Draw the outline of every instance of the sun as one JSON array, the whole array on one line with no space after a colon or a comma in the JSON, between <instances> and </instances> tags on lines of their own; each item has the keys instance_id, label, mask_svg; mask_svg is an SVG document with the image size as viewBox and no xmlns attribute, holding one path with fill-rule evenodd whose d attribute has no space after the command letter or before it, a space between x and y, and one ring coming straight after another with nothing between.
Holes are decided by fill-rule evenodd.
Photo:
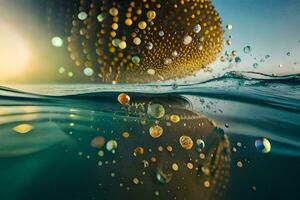
<instances>
[{"instance_id":1,"label":"sun","mask_svg":"<svg viewBox=\"0 0 300 200\"><path fill-rule=\"evenodd\" d=\"M19 77L23 74L27 67L28 63L28 48L26 42L18 32L9 26L4 23L0 22L1 27L0 30L0 81L6 80L10 80L10 79Z\"/></svg>"}]
</instances>

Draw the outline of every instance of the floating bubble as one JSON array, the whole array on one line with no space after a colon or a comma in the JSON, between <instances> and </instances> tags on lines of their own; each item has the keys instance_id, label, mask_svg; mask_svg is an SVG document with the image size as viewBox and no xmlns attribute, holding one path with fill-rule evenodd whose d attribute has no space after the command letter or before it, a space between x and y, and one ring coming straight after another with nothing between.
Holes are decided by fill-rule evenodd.
<instances>
[{"instance_id":1,"label":"floating bubble","mask_svg":"<svg viewBox=\"0 0 300 200\"><path fill-rule=\"evenodd\" d=\"M163 31L159 31L158 35L159 33L159 36L163 37L164 36L164 32Z\"/></svg>"},{"instance_id":2,"label":"floating bubble","mask_svg":"<svg viewBox=\"0 0 300 200\"><path fill-rule=\"evenodd\" d=\"M83 21L83 20L87 19L88 15L86 12L83 11L78 14L78 19Z\"/></svg>"},{"instance_id":3,"label":"floating bubble","mask_svg":"<svg viewBox=\"0 0 300 200\"><path fill-rule=\"evenodd\" d=\"M205 142L201 139L197 139L196 142L197 150L198 152L202 152L204 150L205 146Z\"/></svg>"},{"instance_id":4,"label":"floating bubble","mask_svg":"<svg viewBox=\"0 0 300 200\"><path fill-rule=\"evenodd\" d=\"M147 17L149 20L153 20L156 16L156 12L153 10L151 10L147 12Z\"/></svg>"},{"instance_id":5,"label":"floating bubble","mask_svg":"<svg viewBox=\"0 0 300 200\"><path fill-rule=\"evenodd\" d=\"M185 45L189 45L192 41L192 37L188 35L185 35L183 39L183 44Z\"/></svg>"},{"instance_id":6,"label":"floating bubble","mask_svg":"<svg viewBox=\"0 0 300 200\"><path fill-rule=\"evenodd\" d=\"M147 72L149 75L155 75L155 70L153 69L148 69Z\"/></svg>"},{"instance_id":7,"label":"floating bubble","mask_svg":"<svg viewBox=\"0 0 300 200\"><path fill-rule=\"evenodd\" d=\"M178 171L179 170L179 166L175 163L172 164L172 168L174 171Z\"/></svg>"},{"instance_id":8,"label":"floating bubble","mask_svg":"<svg viewBox=\"0 0 300 200\"><path fill-rule=\"evenodd\" d=\"M144 21L142 21L138 23L138 28L142 30L143 30L147 27L147 23Z\"/></svg>"},{"instance_id":9,"label":"floating bubble","mask_svg":"<svg viewBox=\"0 0 300 200\"><path fill-rule=\"evenodd\" d=\"M193 146L193 140L188 136L182 136L179 138L179 142L182 148L186 150L190 150Z\"/></svg>"},{"instance_id":10,"label":"floating bubble","mask_svg":"<svg viewBox=\"0 0 300 200\"><path fill-rule=\"evenodd\" d=\"M170 65L172 63L172 59L168 58L165 58L164 61L164 65Z\"/></svg>"},{"instance_id":11,"label":"floating bubble","mask_svg":"<svg viewBox=\"0 0 300 200\"><path fill-rule=\"evenodd\" d=\"M162 118L165 114L165 110L163 106L159 104L149 104L147 110L147 114L153 117L154 118L158 118L156 119Z\"/></svg>"},{"instance_id":12,"label":"floating bubble","mask_svg":"<svg viewBox=\"0 0 300 200\"><path fill-rule=\"evenodd\" d=\"M64 67L60 67L58 70L59 73L62 74L65 72L65 68Z\"/></svg>"},{"instance_id":13,"label":"floating bubble","mask_svg":"<svg viewBox=\"0 0 300 200\"><path fill-rule=\"evenodd\" d=\"M100 14L97 16L97 20L100 22L103 22L105 18L104 14Z\"/></svg>"},{"instance_id":14,"label":"floating bubble","mask_svg":"<svg viewBox=\"0 0 300 200\"><path fill-rule=\"evenodd\" d=\"M125 93L122 93L118 95L118 99L117 97L119 103L123 105L128 105L130 101L130 96L129 95Z\"/></svg>"},{"instance_id":15,"label":"floating bubble","mask_svg":"<svg viewBox=\"0 0 300 200\"><path fill-rule=\"evenodd\" d=\"M152 50L153 48L153 43L149 42L146 44L146 48L149 50Z\"/></svg>"},{"instance_id":16,"label":"floating bubble","mask_svg":"<svg viewBox=\"0 0 300 200\"><path fill-rule=\"evenodd\" d=\"M54 37L53 37L51 41L53 46L56 47L62 47L63 45L63 41L60 37L56 36Z\"/></svg>"},{"instance_id":17,"label":"floating bubble","mask_svg":"<svg viewBox=\"0 0 300 200\"><path fill-rule=\"evenodd\" d=\"M194 165L193 164L189 162L188 164L187 162L187 168L191 170L192 168L193 170Z\"/></svg>"},{"instance_id":18,"label":"floating bubble","mask_svg":"<svg viewBox=\"0 0 300 200\"><path fill-rule=\"evenodd\" d=\"M163 133L163 128L158 125L154 125L150 127L149 132L150 136L154 138L159 138Z\"/></svg>"},{"instance_id":19,"label":"floating bubble","mask_svg":"<svg viewBox=\"0 0 300 200\"><path fill-rule=\"evenodd\" d=\"M201 26L202 25L198 24L194 26L193 29L193 30L195 33L199 33L201 30Z\"/></svg>"},{"instance_id":20,"label":"floating bubble","mask_svg":"<svg viewBox=\"0 0 300 200\"><path fill-rule=\"evenodd\" d=\"M140 63L140 59L139 56L133 56L132 58L132 62L136 64L139 64Z\"/></svg>"},{"instance_id":21,"label":"floating bubble","mask_svg":"<svg viewBox=\"0 0 300 200\"><path fill-rule=\"evenodd\" d=\"M15 126L13 129L14 131L20 134L25 134L30 132L33 128L33 126L29 124L22 124Z\"/></svg>"},{"instance_id":22,"label":"floating bubble","mask_svg":"<svg viewBox=\"0 0 300 200\"><path fill-rule=\"evenodd\" d=\"M243 48L244 53L247 54L251 53L252 49L251 46L247 46Z\"/></svg>"},{"instance_id":23,"label":"floating bubble","mask_svg":"<svg viewBox=\"0 0 300 200\"><path fill-rule=\"evenodd\" d=\"M134 156L143 155L144 153L144 148L142 147L138 147L134 149L134 154L133 152Z\"/></svg>"},{"instance_id":24,"label":"floating bubble","mask_svg":"<svg viewBox=\"0 0 300 200\"><path fill-rule=\"evenodd\" d=\"M92 76L94 72L92 68L86 67L88 68L85 68L83 72L84 74L84 75L88 76Z\"/></svg>"},{"instance_id":25,"label":"floating bubble","mask_svg":"<svg viewBox=\"0 0 300 200\"><path fill-rule=\"evenodd\" d=\"M241 62L241 58L239 57L235 57L235 61L236 63L240 63Z\"/></svg>"},{"instance_id":26,"label":"floating bubble","mask_svg":"<svg viewBox=\"0 0 300 200\"><path fill-rule=\"evenodd\" d=\"M117 145L117 141L113 140L109 140L106 144L106 149L109 151L115 151L113 150L117 149L118 143Z\"/></svg>"},{"instance_id":27,"label":"floating bubble","mask_svg":"<svg viewBox=\"0 0 300 200\"><path fill-rule=\"evenodd\" d=\"M95 148L102 148L105 143L105 138L101 136L96 136L98 137L93 138L91 141L90 145Z\"/></svg>"},{"instance_id":28,"label":"floating bubble","mask_svg":"<svg viewBox=\"0 0 300 200\"><path fill-rule=\"evenodd\" d=\"M171 115L170 117L170 121L174 123L176 123L180 122L180 117L177 115Z\"/></svg>"},{"instance_id":29,"label":"floating bubble","mask_svg":"<svg viewBox=\"0 0 300 200\"><path fill-rule=\"evenodd\" d=\"M131 135L127 132L123 132L122 135L124 138L127 138Z\"/></svg>"},{"instance_id":30,"label":"floating bubble","mask_svg":"<svg viewBox=\"0 0 300 200\"><path fill-rule=\"evenodd\" d=\"M271 150L271 144L267 138L260 138L262 139L257 139L255 142L255 146L257 150L258 151L262 153L269 153Z\"/></svg>"},{"instance_id":31,"label":"floating bubble","mask_svg":"<svg viewBox=\"0 0 300 200\"><path fill-rule=\"evenodd\" d=\"M121 41L119 44L119 48L122 49L124 49L128 46L127 45L126 41Z\"/></svg>"},{"instance_id":32,"label":"floating bubble","mask_svg":"<svg viewBox=\"0 0 300 200\"><path fill-rule=\"evenodd\" d=\"M133 181L133 183L137 185L138 183L139 185L139 181L140 182L138 178L134 178Z\"/></svg>"},{"instance_id":33,"label":"floating bubble","mask_svg":"<svg viewBox=\"0 0 300 200\"><path fill-rule=\"evenodd\" d=\"M117 8L113 7L109 9L109 13L110 15L115 17L116 16L117 16L119 12Z\"/></svg>"},{"instance_id":34,"label":"floating bubble","mask_svg":"<svg viewBox=\"0 0 300 200\"><path fill-rule=\"evenodd\" d=\"M139 37L135 37L133 40L133 43L136 45L140 45L141 43L141 39Z\"/></svg>"},{"instance_id":35,"label":"floating bubble","mask_svg":"<svg viewBox=\"0 0 300 200\"><path fill-rule=\"evenodd\" d=\"M237 164L238 167L241 168L243 167L243 163L240 161L238 161Z\"/></svg>"},{"instance_id":36,"label":"floating bubble","mask_svg":"<svg viewBox=\"0 0 300 200\"><path fill-rule=\"evenodd\" d=\"M226 29L231 30L232 30L233 26L231 24L227 24L229 25L226 25Z\"/></svg>"},{"instance_id":37,"label":"floating bubble","mask_svg":"<svg viewBox=\"0 0 300 200\"><path fill-rule=\"evenodd\" d=\"M255 68L256 68L260 65L258 63L254 63L252 66Z\"/></svg>"},{"instance_id":38,"label":"floating bubble","mask_svg":"<svg viewBox=\"0 0 300 200\"><path fill-rule=\"evenodd\" d=\"M116 47L119 47L119 45L121 41L120 39L116 38L112 40L112 45Z\"/></svg>"},{"instance_id":39,"label":"floating bubble","mask_svg":"<svg viewBox=\"0 0 300 200\"><path fill-rule=\"evenodd\" d=\"M287 56L291 56L291 52L287 52Z\"/></svg>"},{"instance_id":40,"label":"floating bubble","mask_svg":"<svg viewBox=\"0 0 300 200\"><path fill-rule=\"evenodd\" d=\"M172 173L166 173L162 171L164 170L158 169L156 175L156 177L159 182L163 184L166 184L170 182L172 178Z\"/></svg>"}]
</instances>

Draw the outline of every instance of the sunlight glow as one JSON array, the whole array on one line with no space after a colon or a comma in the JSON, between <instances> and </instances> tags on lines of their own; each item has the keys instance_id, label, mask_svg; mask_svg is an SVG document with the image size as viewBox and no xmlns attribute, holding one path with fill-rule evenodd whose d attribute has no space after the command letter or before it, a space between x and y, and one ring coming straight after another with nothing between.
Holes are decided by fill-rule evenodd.
<instances>
[{"instance_id":1,"label":"sunlight glow","mask_svg":"<svg viewBox=\"0 0 300 200\"><path fill-rule=\"evenodd\" d=\"M24 40L19 33L12 28L5 24L0 22L1 26L0 35L0 77L1 81L17 77L23 74L28 64L28 59L29 57L28 52L28 48Z\"/></svg>"}]
</instances>

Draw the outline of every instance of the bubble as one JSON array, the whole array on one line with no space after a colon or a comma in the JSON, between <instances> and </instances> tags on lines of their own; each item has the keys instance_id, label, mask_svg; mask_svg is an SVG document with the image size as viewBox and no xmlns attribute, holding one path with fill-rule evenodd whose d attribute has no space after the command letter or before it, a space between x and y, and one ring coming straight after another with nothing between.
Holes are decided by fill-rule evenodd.
<instances>
[{"instance_id":1,"label":"bubble","mask_svg":"<svg viewBox=\"0 0 300 200\"><path fill-rule=\"evenodd\" d=\"M62 74L65 72L65 68L64 67L60 67L58 70L59 73Z\"/></svg>"},{"instance_id":2,"label":"bubble","mask_svg":"<svg viewBox=\"0 0 300 200\"><path fill-rule=\"evenodd\" d=\"M258 152L263 153L269 153L271 150L271 144L267 138L259 138L261 139L256 139L255 144L255 146Z\"/></svg>"},{"instance_id":3,"label":"bubble","mask_svg":"<svg viewBox=\"0 0 300 200\"><path fill-rule=\"evenodd\" d=\"M176 50L172 52L172 56L175 57L179 56L178 55L178 52Z\"/></svg>"},{"instance_id":4,"label":"bubble","mask_svg":"<svg viewBox=\"0 0 300 200\"><path fill-rule=\"evenodd\" d=\"M232 30L233 26L231 24L227 24L229 25L226 25L226 29L231 30Z\"/></svg>"},{"instance_id":5,"label":"bubble","mask_svg":"<svg viewBox=\"0 0 300 200\"><path fill-rule=\"evenodd\" d=\"M138 23L138 25L139 29L143 30L147 27L147 23L144 21L142 21Z\"/></svg>"},{"instance_id":6,"label":"bubble","mask_svg":"<svg viewBox=\"0 0 300 200\"><path fill-rule=\"evenodd\" d=\"M128 46L127 45L126 41L121 41L119 44L119 48L122 49L124 49Z\"/></svg>"},{"instance_id":7,"label":"bubble","mask_svg":"<svg viewBox=\"0 0 300 200\"><path fill-rule=\"evenodd\" d=\"M83 11L78 14L78 19L83 21L83 20L87 19L88 15L86 12Z\"/></svg>"},{"instance_id":8,"label":"bubble","mask_svg":"<svg viewBox=\"0 0 300 200\"><path fill-rule=\"evenodd\" d=\"M265 58L265 59L269 59L270 57L270 55L266 55Z\"/></svg>"},{"instance_id":9,"label":"bubble","mask_svg":"<svg viewBox=\"0 0 300 200\"><path fill-rule=\"evenodd\" d=\"M193 140L188 136L182 136L179 138L179 142L182 148L186 150L190 150L193 146Z\"/></svg>"},{"instance_id":10,"label":"bubble","mask_svg":"<svg viewBox=\"0 0 300 200\"><path fill-rule=\"evenodd\" d=\"M124 138L127 138L131 135L127 132L123 132L122 135Z\"/></svg>"},{"instance_id":11,"label":"bubble","mask_svg":"<svg viewBox=\"0 0 300 200\"><path fill-rule=\"evenodd\" d=\"M153 20L156 16L156 12L153 10L151 10L147 12L147 17L149 20Z\"/></svg>"},{"instance_id":12,"label":"bubble","mask_svg":"<svg viewBox=\"0 0 300 200\"><path fill-rule=\"evenodd\" d=\"M154 118L158 119L163 117L165 114L165 110L163 106L159 104L149 104L147 110L147 114L153 117Z\"/></svg>"},{"instance_id":13,"label":"bubble","mask_svg":"<svg viewBox=\"0 0 300 200\"><path fill-rule=\"evenodd\" d=\"M132 62L135 64L139 64L140 63L140 59L139 56L133 56L132 58Z\"/></svg>"},{"instance_id":14,"label":"bubble","mask_svg":"<svg viewBox=\"0 0 300 200\"><path fill-rule=\"evenodd\" d=\"M204 150L205 146L205 142L201 139L197 139L196 142L197 150L198 152L202 152Z\"/></svg>"},{"instance_id":15,"label":"bubble","mask_svg":"<svg viewBox=\"0 0 300 200\"><path fill-rule=\"evenodd\" d=\"M119 12L117 8L113 7L109 9L109 14L112 16L117 16Z\"/></svg>"},{"instance_id":16,"label":"bubble","mask_svg":"<svg viewBox=\"0 0 300 200\"><path fill-rule=\"evenodd\" d=\"M191 170L192 168L193 170L193 166L194 167L192 163L188 162L190 163L187 163L187 168Z\"/></svg>"},{"instance_id":17,"label":"bubble","mask_svg":"<svg viewBox=\"0 0 300 200\"><path fill-rule=\"evenodd\" d=\"M128 18L125 20L125 24L128 26L131 26L133 23L132 19Z\"/></svg>"},{"instance_id":18,"label":"bubble","mask_svg":"<svg viewBox=\"0 0 300 200\"><path fill-rule=\"evenodd\" d=\"M116 149L117 149L118 143L117 145L117 141L113 140L109 140L106 144L106 148L108 151L112 151Z\"/></svg>"},{"instance_id":19,"label":"bubble","mask_svg":"<svg viewBox=\"0 0 300 200\"><path fill-rule=\"evenodd\" d=\"M74 76L73 72L68 72L68 75L70 78Z\"/></svg>"},{"instance_id":20,"label":"bubble","mask_svg":"<svg viewBox=\"0 0 300 200\"><path fill-rule=\"evenodd\" d=\"M112 45L116 47L118 47L121 41L120 39L116 38L112 40Z\"/></svg>"},{"instance_id":21,"label":"bubble","mask_svg":"<svg viewBox=\"0 0 300 200\"><path fill-rule=\"evenodd\" d=\"M252 66L255 68L259 67L259 64L258 63L254 63Z\"/></svg>"},{"instance_id":22,"label":"bubble","mask_svg":"<svg viewBox=\"0 0 300 200\"><path fill-rule=\"evenodd\" d=\"M92 146L90 147L97 148L102 148L105 143L105 138L101 136L98 136L92 139L90 145Z\"/></svg>"},{"instance_id":23,"label":"bubble","mask_svg":"<svg viewBox=\"0 0 300 200\"><path fill-rule=\"evenodd\" d=\"M164 65L170 65L172 63L172 59L168 58L165 58L164 61Z\"/></svg>"},{"instance_id":24,"label":"bubble","mask_svg":"<svg viewBox=\"0 0 300 200\"><path fill-rule=\"evenodd\" d=\"M291 56L291 52L287 52L287 56Z\"/></svg>"},{"instance_id":25,"label":"bubble","mask_svg":"<svg viewBox=\"0 0 300 200\"><path fill-rule=\"evenodd\" d=\"M130 101L130 96L129 95L125 93L120 93L122 94L119 94L117 98L118 102L122 105L128 105Z\"/></svg>"},{"instance_id":26,"label":"bubble","mask_svg":"<svg viewBox=\"0 0 300 200\"><path fill-rule=\"evenodd\" d=\"M192 37L188 35L185 35L183 39L183 44L185 45L189 45L192 41Z\"/></svg>"},{"instance_id":27,"label":"bubble","mask_svg":"<svg viewBox=\"0 0 300 200\"><path fill-rule=\"evenodd\" d=\"M197 49L201 51L202 49L203 51L203 45L202 44L198 44L197 47Z\"/></svg>"},{"instance_id":28,"label":"bubble","mask_svg":"<svg viewBox=\"0 0 300 200\"><path fill-rule=\"evenodd\" d=\"M149 132L150 136L154 138L159 138L163 133L163 128L158 125L154 125L150 127Z\"/></svg>"},{"instance_id":29,"label":"bubble","mask_svg":"<svg viewBox=\"0 0 300 200\"><path fill-rule=\"evenodd\" d=\"M158 169L156 174L156 178L160 183L165 184L169 183L171 181L172 177L172 173L166 173L162 171L164 170Z\"/></svg>"},{"instance_id":30,"label":"bubble","mask_svg":"<svg viewBox=\"0 0 300 200\"><path fill-rule=\"evenodd\" d=\"M138 178L134 178L133 181L133 183L137 185L138 183L139 185L139 181L140 182Z\"/></svg>"},{"instance_id":31,"label":"bubble","mask_svg":"<svg viewBox=\"0 0 300 200\"><path fill-rule=\"evenodd\" d=\"M237 164L238 167L241 168L243 167L243 163L240 161L238 161Z\"/></svg>"},{"instance_id":32,"label":"bubble","mask_svg":"<svg viewBox=\"0 0 300 200\"><path fill-rule=\"evenodd\" d=\"M178 171L179 170L179 166L175 163L172 164L172 168L174 171Z\"/></svg>"},{"instance_id":33,"label":"bubble","mask_svg":"<svg viewBox=\"0 0 300 200\"><path fill-rule=\"evenodd\" d=\"M88 68L85 68L83 72L84 72L84 75L88 76L92 76L94 72L92 68L86 67Z\"/></svg>"},{"instance_id":34,"label":"bubble","mask_svg":"<svg viewBox=\"0 0 300 200\"><path fill-rule=\"evenodd\" d=\"M235 57L235 61L236 63L240 63L241 62L241 58L239 57Z\"/></svg>"},{"instance_id":35,"label":"bubble","mask_svg":"<svg viewBox=\"0 0 300 200\"><path fill-rule=\"evenodd\" d=\"M147 72L149 75L155 75L155 70L153 69L148 69Z\"/></svg>"},{"instance_id":36,"label":"bubble","mask_svg":"<svg viewBox=\"0 0 300 200\"><path fill-rule=\"evenodd\" d=\"M144 153L144 148L142 147L138 147L134 149L134 154L133 152L134 156L143 155Z\"/></svg>"},{"instance_id":37,"label":"bubble","mask_svg":"<svg viewBox=\"0 0 300 200\"><path fill-rule=\"evenodd\" d=\"M13 129L14 131L20 134L25 134L30 132L33 128L33 126L29 124L22 124L15 126Z\"/></svg>"},{"instance_id":38,"label":"bubble","mask_svg":"<svg viewBox=\"0 0 300 200\"><path fill-rule=\"evenodd\" d=\"M97 20L100 22L103 22L105 18L104 14L100 14L97 16Z\"/></svg>"},{"instance_id":39,"label":"bubble","mask_svg":"<svg viewBox=\"0 0 300 200\"><path fill-rule=\"evenodd\" d=\"M209 188L210 186L210 182L208 181L204 181L204 184L203 182L204 187Z\"/></svg>"},{"instance_id":40,"label":"bubble","mask_svg":"<svg viewBox=\"0 0 300 200\"><path fill-rule=\"evenodd\" d=\"M146 44L146 48L149 50L152 50L153 48L153 43L149 42Z\"/></svg>"},{"instance_id":41,"label":"bubble","mask_svg":"<svg viewBox=\"0 0 300 200\"><path fill-rule=\"evenodd\" d=\"M252 49L251 46L247 46L243 48L244 53L247 54L251 53Z\"/></svg>"},{"instance_id":42,"label":"bubble","mask_svg":"<svg viewBox=\"0 0 300 200\"><path fill-rule=\"evenodd\" d=\"M53 37L51 41L53 46L56 47L62 47L63 45L63 41L60 37L56 36L54 37Z\"/></svg>"},{"instance_id":43,"label":"bubble","mask_svg":"<svg viewBox=\"0 0 300 200\"><path fill-rule=\"evenodd\" d=\"M172 84L172 89L174 90L178 88L178 85L175 83Z\"/></svg>"},{"instance_id":44,"label":"bubble","mask_svg":"<svg viewBox=\"0 0 300 200\"><path fill-rule=\"evenodd\" d=\"M141 43L141 39L139 37L135 37L133 40L133 43L136 45L140 45Z\"/></svg>"},{"instance_id":45,"label":"bubble","mask_svg":"<svg viewBox=\"0 0 300 200\"><path fill-rule=\"evenodd\" d=\"M164 36L164 32L163 31L159 31L158 35L159 33L159 36L163 37Z\"/></svg>"},{"instance_id":46,"label":"bubble","mask_svg":"<svg viewBox=\"0 0 300 200\"><path fill-rule=\"evenodd\" d=\"M201 26L202 25L198 24L194 26L193 29L193 30L195 33L199 33L201 30Z\"/></svg>"},{"instance_id":47,"label":"bubble","mask_svg":"<svg viewBox=\"0 0 300 200\"><path fill-rule=\"evenodd\" d=\"M177 115L171 115L170 117L170 121L174 123L176 123L180 122L180 117Z\"/></svg>"}]
</instances>

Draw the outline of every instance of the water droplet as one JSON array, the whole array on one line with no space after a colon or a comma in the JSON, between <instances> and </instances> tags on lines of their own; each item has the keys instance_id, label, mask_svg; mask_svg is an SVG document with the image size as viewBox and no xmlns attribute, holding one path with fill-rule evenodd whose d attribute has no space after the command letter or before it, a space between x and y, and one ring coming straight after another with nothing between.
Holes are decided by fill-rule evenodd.
<instances>
[{"instance_id":1,"label":"water droplet","mask_svg":"<svg viewBox=\"0 0 300 200\"><path fill-rule=\"evenodd\" d=\"M245 46L243 50L245 54L249 54L252 50L251 46L246 46L246 48Z\"/></svg>"},{"instance_id":2,"label":"water droplet","mask_svg":"<svg viewBox=\"0 0 300 200\"><path fill-rule=\"evenodd\" d=\"M88 76L92 76L94 72L92 68L86 67L88 68L85 68L83 72L84 72L84 75Z\"/></svg>"}]
</instances>

